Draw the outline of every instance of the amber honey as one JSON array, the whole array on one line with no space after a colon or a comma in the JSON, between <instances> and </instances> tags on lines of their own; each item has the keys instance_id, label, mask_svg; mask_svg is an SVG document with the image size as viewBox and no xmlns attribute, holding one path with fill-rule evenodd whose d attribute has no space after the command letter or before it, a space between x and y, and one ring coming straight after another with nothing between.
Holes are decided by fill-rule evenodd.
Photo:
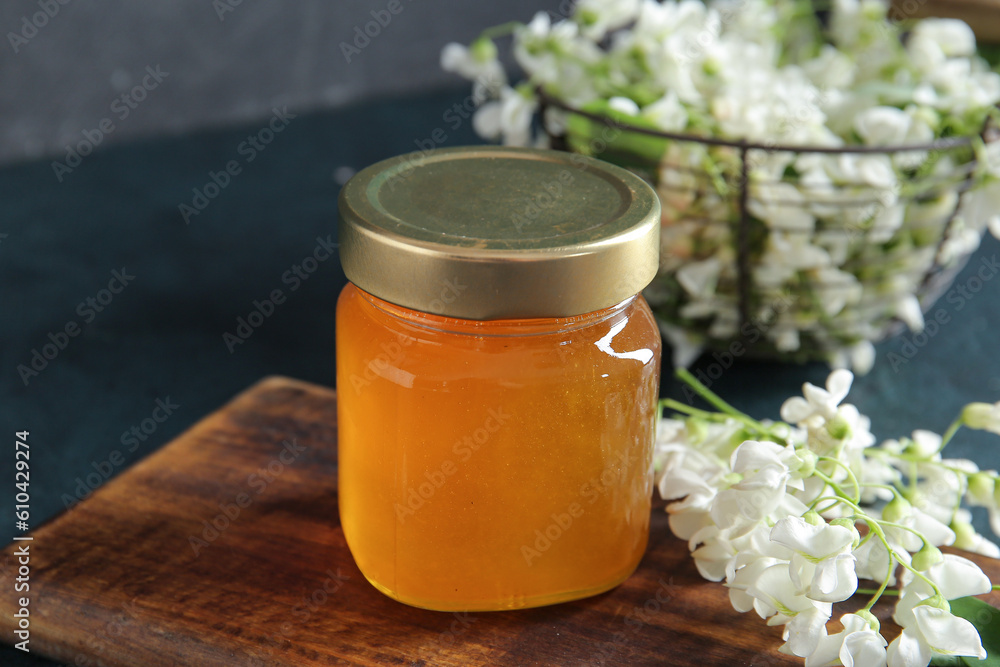
<instances>
[{"instance_id":1,"label":"amber honey","mask_svg":"<svg viewBox=\"0 0 1000 667\"><path fill-rule=\"evenodd\" d=\"M661 344L650 311L641 297L599 312L573 318L481 322L443 318L393 306L350 285L339 298L337 318L340 456L339 496L342 526L359 568L374 585L395 599L423 608L475 610L513 608L560 602L604 591L622 582L636 567L646 546L650 510L652 439Z\"/></svg>"}]
</instances>

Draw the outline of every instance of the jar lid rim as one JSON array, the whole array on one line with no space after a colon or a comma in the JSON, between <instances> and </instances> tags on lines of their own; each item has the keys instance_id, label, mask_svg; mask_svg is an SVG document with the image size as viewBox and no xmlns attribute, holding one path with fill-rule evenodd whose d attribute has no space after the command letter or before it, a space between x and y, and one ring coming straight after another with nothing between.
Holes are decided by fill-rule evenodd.
<instances>
[{"instance_id":1,"label":"jar lid rim","mask_svg":"<svg viewBox=\"0 0 1000 667\"><path fill-rule=\"evenodd\" d=\"M655 277L659 258L660 205L655 193L645 181L625 169L583 155L539 149L492 146L470 146L411 153L384 160L359 171L343 188L339 197L341 263L351 282L384 300L413 309L467 319L572 316L603 309L641 291Z\"/></svg>"}]
</instances>

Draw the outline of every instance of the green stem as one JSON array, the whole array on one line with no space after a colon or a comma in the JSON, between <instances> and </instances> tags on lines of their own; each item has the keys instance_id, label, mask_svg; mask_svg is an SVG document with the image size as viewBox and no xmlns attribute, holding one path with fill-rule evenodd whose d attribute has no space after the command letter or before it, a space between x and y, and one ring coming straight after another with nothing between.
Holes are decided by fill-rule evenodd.
<instances>
[{"instance_id":1,"label":"green stem","mask_svg":"<svg viewBox=\"0 0 1000 667\"><path fill-rule=\"evenodd\" d=\"M754 421L749 416L737 410L722 399L704 385L692 374L686 368L680 367L674 372L678 378L687 384L701 397L720 411L741 420L749 420Z\"/></svg>"},{"instance_id":2,"label":"green stem","mask_svg":"<svg viewBox=\"0 0 1000 667\"><path fill-rule=\"evenodd\" d=\"M866 595L871 595L877 592L876 589L862 588L858 588L856 592L857 594ZM899 592L896 590L882 590L881 595L898 596Z\"/></svg>"},{"instance_id":3,"label":"green stem","mask_svg":"<svg viewBox=\"0 0 1000 667\"><path fill-rule=\"evenodd\" d=\"M729 420L728 416L699 409L688 405L673 399L666 398L659 401L659 407L661 411L665 408L669 408L677 412L711 421L720 421Z\"/></svg>"},{"instance_id":4,"label":"green stem","mask_svg":"<svg viewBox=\"0 0 1000 667\"><path fill-rule=\"evenodd\" d=\"M865 611L869 611L880 598L886 589L895 567L895 558L890 554L887 574L878 590L874 593L868 603L864 608Z\"/></svg>"},{"instance_id":5,"label":"green stem","mask_svg":"<svg viewBox=\"0 0 1000 667\"><path fill-rule=\"evenodd\" d=\"M848 479L854 487L855 493L853 498L854 502L860 502L861 498L861 486L855 474L848 465L836 458L825 456L820 456L819 461L828 461L841 467L847 473ZM824 479L829 485L832 481L832 479L828 478ZM823 475L819 471L815 471L820 475ZM838 491L840 490L838 485L837 487Z\"/></svg>"},{"instance_id":6,"label":"green stem","mask_svg":"<svg viewBox=\"0 0 1000 667\"><path fill-rule=\"evenodd\" d=\"M962 427L963 423L961 417L958 417L949 427L942 437L942 441L936 453L940 453L945 448L957 431Z\"/></svg>"},{"instance_id":7,"label":"green stem","mask_svg":"<svg viewBox=\"0 0 1000 667\"><path fill-rule=\"evenodd\" d=\"M701 398L724 414L737 420L762 435L766 436L779 444L785 444L785 440L772 434L770 430L758 421L734 408L723 400L704 385L686 369L682 367L675 371L676 376L682 381L690 386Z\"/></svg>"},{"instance_id":8,"label":"green stem","mask_svg":"<svg viewBox=\"0 0 1000 667\"><path fill-rule=\"evenodd\" d=\"M491 40L512 34L519 28L523 27L522 23L515 21L511 21L499 25L493 26L482 31L479 38L483 38Z\"/></svg>"},{"instance_id":9,"label":"green stem","mask_svg":"<svg viewBox=\"0 0 1000 667\"><path fill-rule=\"evenodd\" d=\"M929 585L936 595L941 595L941 591L937 585L925 575L903 560L899 558L897 553L889 544L879 521L865 515L863 518L869 526L870 530L874 531L887 550L890 558L890 564L893 559L916 576L923 580ZM921 537L926 545L926 540L921 535Z\"/></svg>"}]
</instances>

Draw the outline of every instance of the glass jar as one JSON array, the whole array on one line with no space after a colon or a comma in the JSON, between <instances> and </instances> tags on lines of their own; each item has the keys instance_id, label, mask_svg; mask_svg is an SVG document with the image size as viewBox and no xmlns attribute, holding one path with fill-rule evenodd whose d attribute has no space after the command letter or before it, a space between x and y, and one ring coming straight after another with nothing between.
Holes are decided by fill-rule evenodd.
<instances>
[{"instance_id":1,"label":"glass jar","mask_svg":"<svg viewBox=\"0 0 1000 667\"><path fill-rule=\"evenodd\" d=\"M407 604L437 610L497 610L552 604L604 592L626 579L639 563L647 543L652 487L652 452L659 382L660 340L653 316L639 291L655 276L658 260L659 205L653 191L633 174L590 158L543 150L477 147L402 156L373 165L356 175L341 192L341 262L350 282L340 295L337 308L337 361L340 517L346 540L360 570L377 589Z\"/></svg>"}]
</instances>

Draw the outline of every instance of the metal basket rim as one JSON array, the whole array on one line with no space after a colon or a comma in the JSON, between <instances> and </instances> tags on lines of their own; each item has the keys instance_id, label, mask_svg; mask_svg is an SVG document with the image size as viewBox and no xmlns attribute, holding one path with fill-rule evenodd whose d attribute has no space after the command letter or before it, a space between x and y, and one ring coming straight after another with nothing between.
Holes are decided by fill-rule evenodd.
<instances>
[{"instance_id":1,"label":"metal basket rim","mask_svg":"<svg viewBox=\"0 0 1000 667\"><path fill-rule=\"evenodd\" d=\"M673 132L641 127L600 114L586 111L573 106L549 94L539 87L536 91L543 108L553 107L603 124L607 126L664 139L747 150L762 150L772 152L814 153L825 154L891 154L907 152L947 150L971 145L974 140L982 134L941 138L932 142L873 146L850 145L846 146L823 146L803 144L786 144L753 142L742 139L726 139L715 137Z\"/></svg>"}]
</instances>

